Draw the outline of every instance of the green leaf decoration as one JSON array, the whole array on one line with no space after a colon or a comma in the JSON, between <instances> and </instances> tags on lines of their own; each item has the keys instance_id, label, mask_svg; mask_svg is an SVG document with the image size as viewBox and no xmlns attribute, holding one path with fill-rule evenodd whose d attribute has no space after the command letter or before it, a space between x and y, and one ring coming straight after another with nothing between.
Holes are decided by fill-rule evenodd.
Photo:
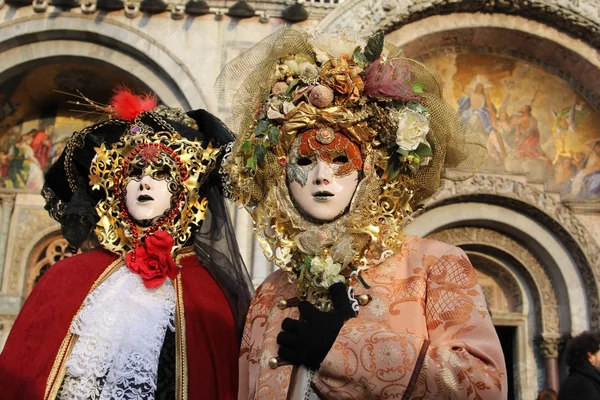
<instances>
[{"instance_id":1,"label":"green leaf decoration","mask_svg":"<svg viewBox=\"0 0 600 400\"><path fill-rule=\"evenodd\" d=\"M398 147L397 152L403 156L408 156L410 152L411 151Z\"/></svg>"},{"instance_id":2,"label":"green leaf decoration","mask_svg":"<svg viewBox=\"0 0 600 400\"><path fill-rule=\"evenodd\" d=\"M361 52L360 47L357 47L354 51L352 57L353 57L353 61L358 65L362 67L365 67L368 63L368 61L365 55Z\"/></svg>"},{"instance_id":3,"label":"green leaf decoration","mask_svg":"<svg viewBox=\"0 0 600 400\"><path fill-rule=\"evenodd\" d=\"M252 156L247 160L246 167L252 170L252 171L256 171L257 169L257 161L256 157Z\"/></svg>"},{"instance_id":4,"label":"green leaf decoration","mask_svg":"<svg viewBox=\"0 0 600 400\"><path fill-rule=\"evenodd\" d=\"M258 163L262 163L263 162L266 155L267 151L264 145L262 144L258 144L260 145L257 145L254 152L254 156L258 162Z\"/></svg>"},{"instance_id":5,"label":"green leaf decoration","mask_svg":"<svg viewBox=\"0 0 600 400\"><path fill-rule=\"evenodd\" d=\"M268 137L270 144L275 146L280 144L278 137L280 132L278 128L274 126L271 126L268 131Z\"/></svg>"},{"instance_id":6,"label":"green leaf decoration","mask_svg":"<svg viewBox=\"0 0 600 400\"><path fill-rule=\"evenodd\" d=\"M412 88L415 93L418 94L422 94L424 93L423 90L426 86L426 84L421 82L416 82L412 84Z\"/></svg>"},{"instance_id":7,"label":"green leaf decoration","mask_svg":"<svg viewBox=\"0 0 600 400\"><path fill-rule=\"evenodd\" d=\"M255 136L256 135L260 135L265 133L269 125L269 122L266 120L260 120L257 127L254 131Z\"/></svg>"},{"instance_id":8,"label":"green leaf decoration","mask_svg":"<svg viewBox=\"0 0 600 400\"><path fill-rule=\"evenodd\" d=\"M400 173L401 169L400 168L400 163L398 158L396 157L395 156L389 164L388 172L388 176L387 180L390 181L397 177Z\"/></svg>"},{"instance_id":9,"label":"green leaf decoration","mask_svg":"<svg viewBox=\"0 0 600 400\"><path fill-rule=\"evenodd\" d=\"M428 144L422 143L421 142L415 152L420 158L428 157L433 156L433 153L431 148Z\"/></svg>"},{"instance_id":10,"label":"green leaf decoration","mask_svg":"<svg viewBox=\"0 0 600 400\"><path fill-rule=\"evenodd\" d=\"M369 38L366 46L365 47L364 55L369 62L373 62L380 56L383 49L384 43L384 35L382 31L379 31Z\"/></svg>"},{"instance_id":11,"label":"green leaf decoration","mask_svg":"<svg viewBox=\"0 0 600 400\"><path fill-rule=\"evenodd\" d=\"M249 140L245 140L242 145L241 148L242 152L246 155L252 154L254 146Z\"/></svg>"},{"instance_id":12,"label":"green leaf decoration","mask_svg":"<svg viewBox=\"0 0 600 400\"><path fill-rule=\"evenodd\" d=\"M305 255L304 257L304 261L303 266L305 270L310 271L311 264L312 258L312 257Z\"/></svg>"},{"instance_id":13,"label":"green leaf decoration","mask_svg":"<svg viewBox=\"0 0 600 400\"><path fill-rule=\"evenodd\" d=\"M419 103L414 101L410 101L404 104L410 109L410 110L418 112L428 117L429 115L429 110L425 107Z\"/></svg>"},{"instance_id":14,"label":"green leaf decoration","mask_svg":"<svg viewBox=\"0 0 600 400\"><path fill-rule=\"evenodd\" d=\"M291 95L291 94L300 81L299 79L293 79L289 84L287 89L286 90L285 95L287 96Z\"/></svg>"}]
</instances>

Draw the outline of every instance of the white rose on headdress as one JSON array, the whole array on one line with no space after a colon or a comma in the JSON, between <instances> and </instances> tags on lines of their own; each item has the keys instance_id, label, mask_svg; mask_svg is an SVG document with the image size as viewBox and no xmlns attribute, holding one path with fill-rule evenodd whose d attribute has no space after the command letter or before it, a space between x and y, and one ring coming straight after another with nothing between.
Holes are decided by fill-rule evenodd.
<instances>
[{"instance_id":1,"label":"white rose on headdress","mask_svg":"<svg viewBox=\"0 0 600 400\"><path fill-rule=\"evenodd\" d=\"M333 259L329 256L324 259L318 256L314 256L311 261L311 267L310 271L313 276L317 277L316 283L320 286L326 288L330 287L333 283L345 281L345 277L339 274L343 265L338 263L334 263Z\"/></svg>"},{"instance_id":2,"label":"white rose on headdress","mask_svg":"<svg viewBox=\"0 0 600 400\"><path fill-rule=\"evenodd\" d=\"M343 54L352 55L357 46L364 47L366 43L365 43L364 39L358 37L357 33L349 29L334 34L326 33L315 33L308 41L313 47L319 62L323 63L332 58L338 58Z\"/></svg>"},{"instance_id":3,"label":"white rose on headdress","mask_svg":"<svg viewBox=\"0 0 600 400\"><path fill-rule=\"evenodd\" d=\"M292 72L296 74L299 72L299 68L298 64L296 60L285 60L284 63Z\"/></svg>"},{"instance_id":4,"label":"white rose on headdress","mask_svg":"<svg viewBox=\"0 0 600 400\"><path fill-rule=\"evenodd\" d=\"M399 114L398 121L398 126L396 136L396 142L400 149L409 151L416 150L421 142L429 146L426 137L429 131L429 119L425 115L405 107Z\"/></svg>"}]
</instances>

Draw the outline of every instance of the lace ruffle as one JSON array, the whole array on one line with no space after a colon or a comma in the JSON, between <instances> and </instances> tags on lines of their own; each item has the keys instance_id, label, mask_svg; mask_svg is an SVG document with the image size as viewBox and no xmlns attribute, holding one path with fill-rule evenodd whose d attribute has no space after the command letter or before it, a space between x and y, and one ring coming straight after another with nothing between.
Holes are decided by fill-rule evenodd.
<instances>
[{"instance_id":1,"label":"lace ruffle","mask_svg":"<svg viewBox=\"0 0 600 400\"><path fill-rule=\"evenodd\" d=\"M167 279L160 287L153 289L146 288L140 276L132 272L124 265L114 273L85 299L82 309L71 325L70 332L79 336L66 366L67 370L59 395L60 399L154 399L156 386L159 357L167 328L174 332L175 293L171 280Z\"/></svg>"}]
</instances>

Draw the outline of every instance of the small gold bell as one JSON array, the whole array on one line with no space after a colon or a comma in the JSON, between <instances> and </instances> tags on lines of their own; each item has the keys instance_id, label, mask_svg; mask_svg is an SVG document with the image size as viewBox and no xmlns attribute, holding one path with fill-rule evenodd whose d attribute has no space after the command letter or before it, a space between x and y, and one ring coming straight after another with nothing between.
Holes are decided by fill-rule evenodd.
<instances>
[{"instance_id":1,"label":"small gold bell","mask_svg":"<svg viewBox=\"0 0 600 400\"><path fill-rule=\"evenodd\" d=\"M268 364L271 369L276 369L278 366L278 359L275 357L269 359Z\"/></svg>"},{"instance_id":2,"label":"small gold bell","mask_svg":"<svg viewBox=\"0 0 600 400\"><path fill-rule=\"evenodd\" d=\"M288 300L282 299L278 302L277 306L279 309L284 310L286 309L288 304L287 301Z\"/></svg>"},{"instance_id":3,"label":"small gold bell","mask_svg":"<svg viewBox=\"0 0 600 400\"><path fill-rule=\"evenodd\" d=\"M358 296L358 301L361 306L365 306L366 305L370 302L371 298L371 296L367 294L363 294Z\"/></svg>"},{"instance_id":4,"label":"small gold bell","mask_svg":"<svg viewBox=\"0 0 600 400\"><path fill-rule=\"evenodd\" d=\"M330 249L328 248L323 248L321 251L321 253L322 257L326 258L330 253Z\"/></svg>"}]
</instances>

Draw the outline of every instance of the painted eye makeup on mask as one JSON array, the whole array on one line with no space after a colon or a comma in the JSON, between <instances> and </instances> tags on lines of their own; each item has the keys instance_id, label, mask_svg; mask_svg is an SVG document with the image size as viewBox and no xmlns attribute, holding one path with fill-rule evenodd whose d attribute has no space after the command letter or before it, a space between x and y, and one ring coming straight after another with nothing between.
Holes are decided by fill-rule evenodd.
<instances>
[{"instance_id":1,"label":"painted eye makeup on mask","mask_svg":"<svg viewBox=\"0 0 600 400\"><path fill-rule=\"evenodd\" d=\"M358 183L363 164L359 146L351 141L345 136L328 128L320 128L297 135L289 150L287 168L288 185L291 197L299 211L309 217L319 221L331 221L344 213L351 201Z\"/></svg>"},{"instance_id":2,"label":"painted eye makeup on mask","mask_svg":"<svg viewBox=\"0 0 600 400\"><path fill-rule=\"evenodd\" d=\"M291 181L296 182L302 186L306 185L309 173L313 169L316 164L316 160L307 157L293 158L293 156L291 161L287 164L287 172L288 180Z\"/></svg>"}]
</instances>

